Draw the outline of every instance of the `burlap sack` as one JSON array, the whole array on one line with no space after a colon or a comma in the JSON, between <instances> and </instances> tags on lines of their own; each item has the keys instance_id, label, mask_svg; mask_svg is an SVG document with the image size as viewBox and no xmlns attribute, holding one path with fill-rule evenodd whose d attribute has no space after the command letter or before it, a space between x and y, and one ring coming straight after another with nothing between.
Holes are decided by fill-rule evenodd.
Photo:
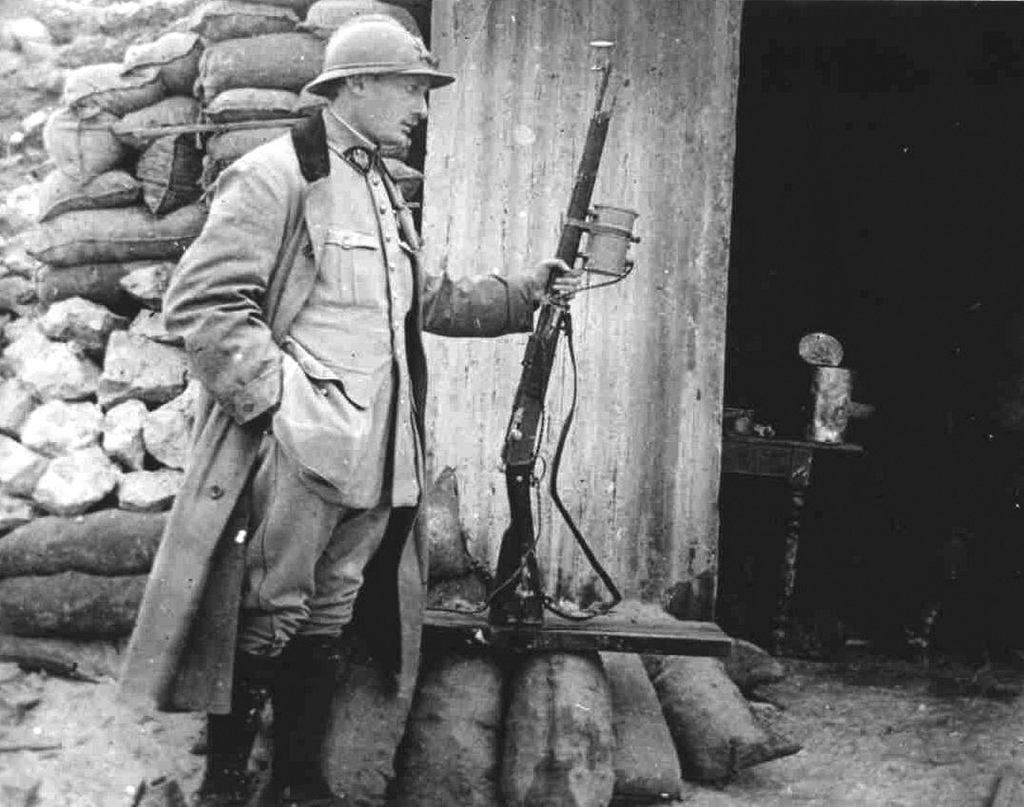
<instances>
[{"instance_id":1,"label":"burlap sack","mask_svg":"<svg viewBox=\"0 0 1024 807\"><path fill-rule=\"evenodd\" d=\"M74 210L113 208L135 205L139 200L141 195L141 184L127 172L117 170L109 171L83 183L58 170L48 174L41 184L39 192L39 221L43 222Z\"/></svg>"},{"instance_id":2,"label":"burlap sack","mask_svg":"<svg viewBox=\"0 0 1024 807\"><path fill-rule=\"evenodd\" d=\"M727 674L721 660L716 658L648 655L642 659L657 693L677 750L685 779L700 782L726 782L741 770L800 750L800 746L769 734L756 720L745 698Z\"/></svg>"},{"instance_id":3,"label":"burlap sack","mask_svg":"<svg viewBox=\"0 0 1024 807\"><path fill-rule=\"evenodd\" d=\"M422 504L414 527L418 542L429 547L429 582L433 584L467 575L472 567L472 557L469 553L460 520L458 487L455 469L446 466L425 492Z\"/></svg>"},{"instance_id":4,"label":"burlap sack","mask_svg":"<svg viewBox=\"0 0 1024 807\"><path fill-rule=\"evenodd\" d=\"M53 575L67 570L107 576L141 574L149 571L160 541L166 518L165 514L133 513L118 509L106 509L76 517L44 516L8 533L0 543L0 577Z\"/></svg>"},{"instance_id":5,"label":"burlap sack","mask_svg":"<svg viewBox=\"0 0 1024 807\"><path fill-rule=\"evenodd\" d=\"M0 580L0 631L22 636L52 636L82 638L116 638L129 636L133 628L148 575L100 576L71 571L54 575L13 577Z\"/></svg>"},{"instance_id":6,"label":"burlap sack","mask_svg":"<svg viewBox=\"0 0 1024 807\"><path fill-rule=\"evenodd\" d=\"M236 130L215 134L207 142L201 183L204 188L209 188L214 184L221 171L245 153L290 131L288 126L269 126L264 128Z\"/></svg>"},{"instance_id":7,"label":"burlap sack","mask_svg":"<svg viewBox=\"0 0 1024 807\"><path fill-rule=\"evenodd\" d=\"M139 268L150 266L151 262L144 261L136 263L96 263L63 267L43 266L35 275L35 287L38 300L45 305L72 297L81 297L116 310L128 307L133 301L119 281Z\"/></svg>"},{"instance_id":8,"label":"burlap sack","mask_svg":"<svg viewBox=\"0 0 1024 807\"><path fill-rule=\"evenodd\" d=\"M122 143L134 149L143 150L155 139L162 135L154 134L143 134L147 130L158 130L162 127L189 125L198 123L201 107L197 100L189 96L169 96L154 104L126 115L119 121L113 123L111 128L116 138Z\"/></svg>"},{"instance_id":9,"label":"burlap sack","mask_svg":"<svg viewBox=\"0 0 1024 807\"><path fill-rule=\"evenodd\" d=\"M289 90L297 92L318 75L322 66L325 43L319 38L307 33L296 32L263 35L245 39L227 40L212 44L206 48L200 61L200 74L197 80L194 94L205 102L212 100L217 94L225 90L243 87L254 87Z\"/></svg>"},{"instance_id":10,"label":"burlap sack","mask_svg":"<svg viewBox=\"0 0 1024 807\"><path fill-rule=\"evenodd\" d=\"M130 75L124 75L122 62L112 62L84 66L70 71L66 76L63 94L63 104L77 113L81 117L91 117L100 112L106 112L119 117L157 102L167 94L157 68L141 68Z\"/></svg>"},{"instance_id":11,"label":"burlap sack","mask_svg":"<svg viewBox=\"0 0 1024 807\"><path fill-rule=\"evenodd\" d=\"M298 25L298 30L307 31L325 40L329 38L339 25L354 17L366 14L387 14L399 21L405 28L418 37L423 36L411 12L400 6L378 0L319 0L309 7L305 20Z\"/></svg>"},{"instance_id":12,"label":"burlap sack","mask_svg":"<svg viewBox=\"0 0 1024 807\"><path fill-rule=\"evenodd\" d=\"M304 91L299 93L295 109L296 114L300 116L310 115L316 113L329 104L328 99L322 96Z\"/></svg>"},{"instance_id":13,"label":"burlap sack","mask_svg":"<svg viewBox=\"0 0 1024 807\"><path fill-rule=\"evenodd\" d=\"M214 0L196 9L189 22L189 29L208 43L213 43L232 39L249 38L254 36L293 32L300 18L290 9L272 5L228 0Z\"/></svg>"},{"instance_id":14,"label":"burlap sack","mask_svg":"<svg viewBox=\"0 0 1024 807\"><path fill-rule=\"evenodd\" d=\"M123 61L124 72L130 76L150 68L157 68L160 79L169 95L189 95L198 75L198 66L203 44L198 35L191 32L169 32L152 42L135 45L128 48Z\"/></svg>"},{"instance_id":15,"label":"burlap sack","mask_svg":"<svg viewBox=\"0 0 1024 807\"><path fill-rule=\"evenodd\" d=\"M565 807L607 807L613 795L615 776L613 765L614 738L610 695L598 654L542 653L526 654L509 681L509 704L506 712L501 777L501 790L506 807L539 807L550 804Z\"/></svg>"},{"instance_id":16,"label":"burlap sack","mask_svg":"<svg viewBox=\"0 0 1024 807\"><path fill-rule=\"evenodd\" d=\"M499 776L501 749L503 670L493 654L453 651L426 659L403 740L397 757L396 796L391 803L396 807L436 807L440 805L458 805L462 807L491 807L500 803Z\"/></svg>"},{"instance_id":17,"label":"burlap sack","mask_svg":"<svg viewBox=\"0 0 1024 807\"><path fill-rule=\"evenodd\" d=\"M206 207L197 202L160 217L155 216L143 207L120 208L115 210L88 210L66 213L58 220L42 223L30 233L26 250L36 259L56 267L68 267L94 263L119 263L152 259L178 258L198 235L206 219Z\"/></svg>"},{"instance_id":18,"label":"burlap sack","mask_svg":"<svg viewBox=\"0 0 1024 807\"><path fill-rule=\"evenodd\" d=\"M143 199L146 206L153 214L162 215L197 201L203 192L199 182L203 165L202 153L197 145L195 135L186 135L158 138L140 156L136 172L142 185Z\"/></svg>"},{"instance_id":19,"label":"burlap sack","mask_svg":"<svg viewBox=\"0 0 1024 807\"><path fill-rule=\"evenodd\" d=\"M306 14L313 0L264 0L264 4L279 7L291 9L299 18L303 18Z\"/></svg>"},{"instance_id":20,"label":"burlap sack","mask_svg":"<svg viewBox=\"0 0 1024 807\"><path fill-rule=\"evenodd\" d=\"M673 740L656 693L639 656L633 653L601 653L601 657L611 694L615 740L614 766L615 770L615 796L630 803L652 803L681 797L683 788L681 769Z\"/></svg>"},{"instance_id":21,"label":"burlap sack","mask_svg":"<svg viewBox=\"0 0 1024 807\"><path fill-rule=\"evenodd\" d=\"M126 150L112 131L111 126L117 119L112 115L104 113L95 115L87 120L83 120L70 109L64 108L56 110L48 119L42 132L44 148L61 172L80 182L85 182L118 166L126 158Z\"/></svg>"},{"instance_id":22,"label":"burlap sack","mask_svg":"<svg viewBox=\"0 0 1024 807\"><path fill-rule=\"evenodd\" d=\"M213 123L230 123L242 121L269 120L295 116L298 97L296 93L284 90L253 88L236 88L221 92L206 105L204 112L206 119Z\"/></svg>"}]
</instances>

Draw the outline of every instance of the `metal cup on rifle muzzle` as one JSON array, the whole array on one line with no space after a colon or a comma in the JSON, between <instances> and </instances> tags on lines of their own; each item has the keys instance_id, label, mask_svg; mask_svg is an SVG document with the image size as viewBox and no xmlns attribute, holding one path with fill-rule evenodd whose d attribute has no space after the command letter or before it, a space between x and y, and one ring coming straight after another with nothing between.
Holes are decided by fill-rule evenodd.
<instances>
[{"instance_id":1,"label":"metal cup on rifle muzzle","mask_svg":"<svg viewBox=\"0 0 1024 807\"><path fill-rule=\"evenodd\" d=\"M582 255L584 259L583 270L591 273L621 278L628 274L633 268L633 259L626 257L630 244L639 242L639 237L633 235L633 226L640 214L632 209L595 204L589 212L585 228L588 234L587 249Z\"/></svg>"}]
</instances>

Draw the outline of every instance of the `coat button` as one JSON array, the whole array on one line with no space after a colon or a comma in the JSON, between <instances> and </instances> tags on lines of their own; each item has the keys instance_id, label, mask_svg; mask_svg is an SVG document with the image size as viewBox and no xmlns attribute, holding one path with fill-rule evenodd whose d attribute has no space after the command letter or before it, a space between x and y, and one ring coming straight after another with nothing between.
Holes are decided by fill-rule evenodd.
<instances>
[{"instance_id":1,"label":"coat button","mask_svg":"<svg viewBox=\"0 0 1024 807\"><path fill-rule=\"evenodd\" d=\"M222 497L224 493L224 491L222 487L214 483L210 488L209 492L210 498L216 500Z\"/></svg>"}]
</instances>

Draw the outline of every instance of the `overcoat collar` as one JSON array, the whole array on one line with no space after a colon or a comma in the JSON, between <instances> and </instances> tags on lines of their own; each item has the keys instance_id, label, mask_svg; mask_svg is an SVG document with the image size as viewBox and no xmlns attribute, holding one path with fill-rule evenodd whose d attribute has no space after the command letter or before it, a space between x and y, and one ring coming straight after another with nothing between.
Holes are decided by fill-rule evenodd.
<instances>
[{"instance_id":1,"label":"overcoat collar","mask_svg":"<svg viewBox=\"0 0 1024 807\"><path fill-rule=\"evenodd\" d=\"M328 176L330 172L330 164L325 123L322 114L316 114L291 129L291 136L303 178L310 183Z\"/></svg>"}]
</instances>

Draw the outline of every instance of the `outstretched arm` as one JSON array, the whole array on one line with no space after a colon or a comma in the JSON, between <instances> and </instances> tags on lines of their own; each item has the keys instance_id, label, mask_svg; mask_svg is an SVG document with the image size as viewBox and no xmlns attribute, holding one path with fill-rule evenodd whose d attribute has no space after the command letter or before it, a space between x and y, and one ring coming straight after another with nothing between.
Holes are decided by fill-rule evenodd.
<instances>
[{"instance_id":1,"label":"outstretched arm","mask_svg":"<svg viewBox=\"0 0 1024 807\"><path fill-rule=\"evenodd\" d=\"M447 336L494 336L518 332L529 332L533 326L533 312L544 296L550 273L557 268L558 274L552 285L552 292L568 299L580 288L581 272L572 270L560 259L546 259L536 264L529 273L511 278L493 274L455 280L447 274L429 275L425 279L423 299L424 330Z\"/></svg>"}]
</instances>

